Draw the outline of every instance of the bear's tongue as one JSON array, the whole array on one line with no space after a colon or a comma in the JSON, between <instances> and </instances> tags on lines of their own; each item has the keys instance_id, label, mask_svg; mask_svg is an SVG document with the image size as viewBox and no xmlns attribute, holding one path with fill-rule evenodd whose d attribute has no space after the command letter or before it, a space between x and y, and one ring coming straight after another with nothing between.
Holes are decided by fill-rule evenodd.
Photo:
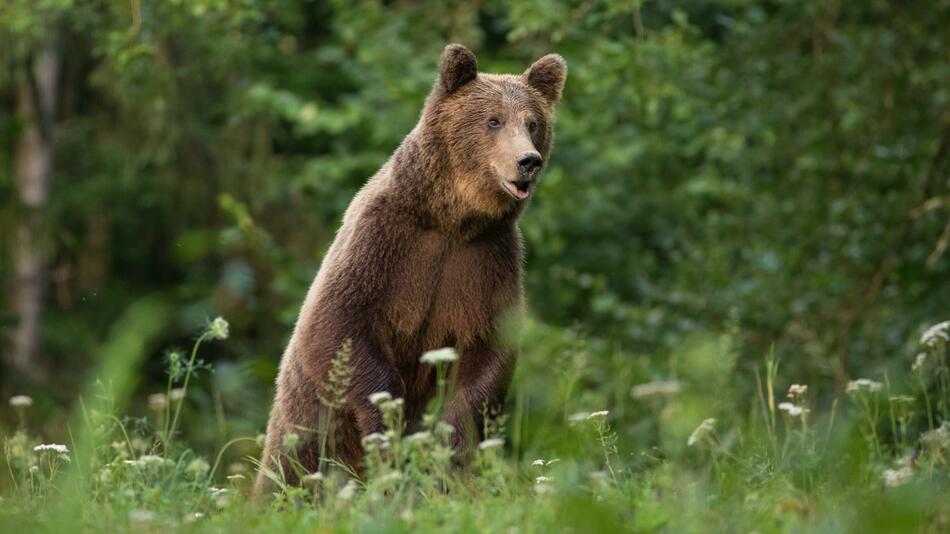
<instances>
[{"instance_id":1,"label":"bear's tongue","mask_svg":"<svg viewBox=\"0 0 950 534\"><path fill-rule=\"evenodd\" d=\"M504 185L509 192L518 199L524 199L528 197L530 193L530 181L519 181L515 182L511 181L505 181Z\"/></svg>"}]
</instances>

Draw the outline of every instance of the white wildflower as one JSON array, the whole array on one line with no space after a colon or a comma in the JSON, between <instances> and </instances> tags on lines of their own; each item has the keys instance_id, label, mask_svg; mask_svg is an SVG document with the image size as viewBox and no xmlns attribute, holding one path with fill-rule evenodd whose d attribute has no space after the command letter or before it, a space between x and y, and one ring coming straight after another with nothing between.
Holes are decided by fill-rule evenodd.
<instances>
[{"instance_id":1,"label":"white wildflower","mask_svg":"<svg viewBox=\"0 0 950 534\"><path fill-rule=\"evenodd\" d=\"M37 474L39 471L39 467L36 465L32 465L31 467L30 465L29 472L32 474Z\"/></svg>"},{"instance_id":2,"label":"white wildflower","mask_svg":"<svg viewBox=\"0 0 950 534\"><path fill-rule=\"evenodd\" d=\"M231 481L236 482L241 480L245 480L246 477L242 474L239 473L237 474L228 475L226 478Z\"/></svg>"},{"instance_id":3,"label":"white wildflower","mask_svg":"<svg viewBox=\"0 0 950 534\"><path fill-rule=\"evenodd\" d=\"M9 403L12 407L17 408L24 408L29 407L33 405L33 400L31 397L24 395L17 395L9 398Z\"/></svg>"},{"instance_id":4,"label":"white wildflower","mask_svg":"<svg viewBox=\"0 0 950 534\"><path fill-rule=\"evenodd\" d=\"M227 339L229 335L229 325L227 321L221 317L217 317L210 324L208 331L214 339L223 340Z\"/></svg>"},{"instance_id":5,"label":"white wildflower","mask_svg":"<svg viewBox=\"0 0 950 534\"><path fill-rule=\"evenodd\" d=\"M880 391L883 387L882 383L865 378L861 378L855 380L849 381L846 390L847 393L855 393L863 391L876 392Z\"/></svg>"},{"instance_id":6,"label":"white wildflower","mask_svg":"<svg viewBox=\"0 0 950 534\"><path fill-rule=\"evenodd\" d=\"M56 452L60 454L68 454L69 452L68 448L64 445L58 444L41 444L34 447L33 450L37 452L48 451L52 451Z\"/></svg>"},{"instance_id":7,"label":"white wildflower","mask_svg":"<svg viewBox=\"0 0 950 534\"><path fill-rule=\"evenodd\" d=\"M154 411L160 411L165 409L167 404L167 396L163 393L155 393L149 395L147 399L149 408Z\"/></svg>"},{"instance_id":8,"label":"white wildflower","mask_svg":"<svg viewBox=\"0 0 950 534\"><path fill-rule=\"evenodd\" d=\"M902 485L908 482L913 477L913 470L909 467L905 466L898 469L887 469L883 471L882 478L885 485L889 487L894 487Z\"/></svg>"},{"instance_id":9,"label":"white wildflower","mask_svg":"<svg viewBox=\"0 0 950 534\"><path fill-rule=\"evenodd\" d=\"M344 486L337 494L337 500L343 502L351 500L354 496L358 488L357 483L353 480L349 480Z\"/></svg>"},{"instance_id":10,"label":"white wildflower","mask_svg":"<svg viewBox=\"0 0 950 534\"><path fill-rule=\"evenodd\" d=\"M491 438L480 442L478 446L480 450L485 450L497 448L503 446L505 442L503 438Z\"/></svg>"},{"instance_id":11,"label":"white wildflower","mask_svg":"<svg viewBox=\"0 0 950 534\"><path fill-rule=\"evenodd\" d=\"M458 360L458 355L454 348L448 347L440 349L425 352L420 358L420 362L432 365L436 365L442 363L453 362Z\"/></svg>"},{"instance_id":12,"label":"white wildflower","mask_svg":"<svg viewBox=\"0 0 950 534\"><path fill-rule=\"evenodd\" d=\"M107 467L102 467L96 475L96 479L101 483L107 483L111 482L112 478L112 471Z\"/></svg>"},{"instance_id":13,"label":"white wildflower","mask_svg":"<svg viewBox=\"0 0 950 534\"><path fill-rule=\"evenodd\" d=\"M227 488L214 487L210 487L209 490L213 498L214 497L218 497L222 495L223 495L229 491Z\"/></svg>"},{"instance_id":14,"label":"white wildflower","mask_svg":"<svg viewBox=\"0 0 950 534\"><path fill-rule=\"evenodd\" d=\"M375 392L368 396L368 399L373 405L378 406L385 402L391 401L392 397L390 393L385 391L381 391L379 392Z\"/></svg>"},{"instance_id":15,"label":"white wildflower","mask_svg":"<svg viewBox=\"0 0 950 534\"><path fill-rule=\"evenodd\" d=\"M587 418L588 420L600 418L605 418L609 415L609 411L605 410L600 410L602 411L598 411L590 413Z\"/></svg>"},{"instance_id":16,"label":"white wildflower","mask_svg":"<svg viewBox=\"0 0 950 534\"><path fill-rule=\"evenodd\" d=\"M921 442L929 448L935 450L940 450L946 448L950 448L950 422L945 421L936 429L925 432L921 436Z\"/></svg>"},{"instance_id":17,"label":"white wildflower","mask_svg":"<svg viewBox=\"0 0 950 534\"><path fill-rule=\"evenodd\" d=\"M576 423L587 420L590 416L590 412L578 412L568 417L568 421L571 423Z\"/></svg>"},{"instance_id":18,"label":"white wildflower","mask_svg":"<svg viewBox=\"0 0 950 534\"><path fill-rule=\"evenodd\" d=\"M934 347L941 342L945 343L950 342L950 320L931 325L922 335L920 339L920 343L930 347Z\"/></svg>"},{"instance_id":19,"label":"white wildflower","mask_svg":"<svg viewBox=\"0 0 950 534\"><path fill-rule=\"evenodd\" d=\"M639 399L665 395L672 395L681 391L681 382L675 381L657 381L635 385L631 390L631 396L636 399Z\"/></svg>"},{"instance_id":20,"label":"white wildflower","mask_svg":"<svg viewBox=\"0 0 950 534\"><path fill-rule=\"evenodd\" d=\"M179 401L184 399L186 392L184 388L175 388L170 391L170 397L172 401Z\"/></svg>"},{"instance_id":21,"label":"white wildflower","mask_svg":"<svg viewBox=\"0 0 950 534\"><path fill-rule=\"evenodd\" d=\"M374 432L363 437L362 442L364 448L368 446L379 445L385 444L389 442L389 437L384 434L378 432Z\"/></svg>"},{"instance_id":22,"label":"white wildflower","mask_svg":"<svg viewBox=\"0 0 950 534\"><path fill-rule=\"evenodd\" d=\"M238 474L247 472L247 465L241 462L233 462L227 468L228 472L234 474Z\"/></svg>"},{"instance_id":23,"label":"white wildflower","mask_svg":"<svg viewBox=\"0 0 950 534\"><path fill-rule=\"evenodd\" d=\"M807 391L808 387L807 385L796 384L792 384L789 388L788 395L789 398L795 398L796 396L800 396L804 395Z\"/></svg>"},{"instance_id":24,"label":"white wildflower","mask_svg":"<svg viewBox=\"0 0 950 534\"><path fill-rule=\"evenodd\" d=\"M914 362L912 365L912 371L921 371L923 367L926 363L927 357L927 353L922 352L917 354Z\"/></svg>"},{"instance_id":25,"label":"white wildflower","mask_svg":"<svg viewBox=\"0 0 950 534\"><path fill-rule=\"evenodd\" d=\"M174 465L174 462L157 455L142 455L136 460L128 460L124 461L124 464L133 466L139 468L157 467Z\"/></svg>"},{"instance_id":26,"label":"white wildflower","mask_svg":"<svg viewBox=\"0 0 950 534\"><path fill-rule=\"evenodd\" d=\"M196 476L203 475L209 471L210 467L207 461L201 458L194 458L188 465L186 469L188 472Z\"/></svg>"},{"instance_id":27,"label":"white wildflower","mask_svg":"<svg viewBox=\"0 0 950 534\"><path fill-rule=\"evenodd\" d=\"M691 434L688 439L687 446L691 446L711 435L715 431L716 418L707 418L701 422Z\"/></svg>"},{"instance_id":28,"label":"white wildflower","mask_svg":"<svg viewBox=\"0 0 950 534\"><path fill-rule=\"evenodd\" d=\"M913 404L917 400L913 397L908 395L896 395L892 396L889 396L889 401L896 404Z\"/></svg>"},{"instance_id":29,"label":"white wildflower","mask_svg":"<svg viewBox=\"0 0 950 534\"><path fill-rule=\"evenodd\" d=\"M541 459L537 459L533 461L531 465L533 466L544 467L545 465L545 460Z\"/></svg>"},{"instance_id":30,"label":"white wildflower","mask_svg":"<svg viewBox=\"0 0 950 534\"><path fill-rule=\"evenodd\" d=\"M157 455L144 455L139 457L139 459L143 464L148 465L162 466L163 465L174 465L173 461L162 457Z\"/></svg>"},{"instance_id":31,"label":"white wildflower","mask_svg":"<svg viewBox=\"0 0 950 534\"><path fill-rule=\"evenodd\" d=\"M535 479L535 484L550 483L554 481L555 480L551 477L545 476L537 476Z\"/></svg>"},{"instance_id":32,"label":"white wildflower","mask_svg":"<svg viewBox=\"0 0 950 534\"><path fill-rule=\"evenodd\" d=\"M809 410L789 402L783 402L778 404L778 409L787 413L793 417L798 417L804 413L808 413Z\"/></svg>"},{"instance_id":33,"label":"white wildflower","mask_svg":"<svg viewBox=\"0 0 950 534\"><path fill-rule=\"evenodd\" d=\"M430 431L421 431L410 435L405 438L406 443L422 443L430 441L432 436Z\"/></svg>"}]
</instances>

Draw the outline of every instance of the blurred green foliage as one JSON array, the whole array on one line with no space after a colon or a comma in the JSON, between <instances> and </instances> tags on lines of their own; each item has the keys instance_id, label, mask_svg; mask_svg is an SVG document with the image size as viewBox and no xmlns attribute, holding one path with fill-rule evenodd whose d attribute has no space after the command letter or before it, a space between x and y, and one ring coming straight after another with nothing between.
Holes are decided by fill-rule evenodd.
<instances>
[{"instance_id":1,"label":"blurred green foliage","mask_svg":"<svg viewBox=\"0 0 950 534\"><path fill-rule=\"evenodd\" d=\"M831 391L847 378L884 371L921 329L950 312L950 260L938 248L950 211L950 1L626 0L419 2L228 0L37 1L3 0L0 17L0 228L9 229L25 213L16 196L14 157L23 122L16 113L17 83L30 59L46 46L59 50L62 65L55 129L56 156L42 248L48 251L50 277L40 363L48 379L28 385L11 369L3 369L0 394L29 391L50 405L69 405L97 365L115 323L145 296L163 303L142 349L150 355L138 371L145 384L163 384L163 349L186 344L198 325L219 314L229 319L234 338L208 355L217 369L196 401L205 417L219 409L245 416L237 422L248 434L263 427L273 375L300 304L349 200L414 125L435 76L439 53L447 42L460 41L476 51L483 72L519 72L545 52L559 52L569 63L569 77L557 115L557 142L541 186L522 222L528 253L526 280L530 312L539 320L526 340L534 357L523 362L515 412L572 410L560 401L590 395L620 403L633 383L682 374L703 392L683 413L701 411L726 385L752 398L755 363L772 350L788 374ZM547 391L545 346L556 365L582 372L567 392ZM0 231L0 275L12 272L14 239ZM671 439L679 443L697 421L669 416ZM562 345L589 343L585 362L558 357ZM198 443L211 443L222 429L212 424L189 429ZM630 413L627 436L659 423ZM4 326L17 321L0 292ZM721 331L730 333L730 347L719 347Z\"/></svg>"}]
</instances>

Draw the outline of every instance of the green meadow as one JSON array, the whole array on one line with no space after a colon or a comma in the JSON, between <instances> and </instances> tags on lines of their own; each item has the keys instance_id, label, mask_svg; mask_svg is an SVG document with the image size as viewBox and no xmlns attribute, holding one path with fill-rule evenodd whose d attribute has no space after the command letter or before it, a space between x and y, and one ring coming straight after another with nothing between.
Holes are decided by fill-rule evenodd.
<instances>
[{"instance_id":1,"label":"green meadow","mask_svg":"<svg viewBox=\"0 0 950 534\"><path fill-rule=\"evenodd\" d=\"M616 0L421 2L310 0L1 0L0 16L0 532L842 532L950 532L950 55L950 1ZM547 52L562 54L569 70L556 118L554 149L520 225L524 237L526 316L504 332L518 348L518 365L504 409L492 416L467 460L448 445L454 430L440 419L456 353L419 354L444 380L420 427L406 430L401 399L374 394L387 431L363 437L366 460L361 477L326 453L316 472L290 462L301 482L287 485L288 472L266 470L275 491L252 499L277 368L301 305L351 198L413 128L436 77L440 52L455 41L477 53L479 71L518 73ZM341 396L352 376L346 346L337 354L329 391ZM289 434L281 445L294 458L300 441Z\"/></svg>"}]
</instances>

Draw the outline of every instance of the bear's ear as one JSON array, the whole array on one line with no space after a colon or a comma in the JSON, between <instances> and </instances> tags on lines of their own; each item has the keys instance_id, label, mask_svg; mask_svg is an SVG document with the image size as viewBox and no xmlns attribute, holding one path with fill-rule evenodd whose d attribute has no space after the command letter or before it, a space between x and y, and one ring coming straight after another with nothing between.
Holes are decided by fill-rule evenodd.
<instances>
[{"instance_id":1,"label":"bear's ear","mask_svg":"<svg viewBox=\"0 0 950 534\"><path fill-rule=\"evenodd\" d=\"M528 84L541 93L549 105L556 103L560 97L567 73L567 66L565 61L559 54L548 54L534 62L522 75Z\"/></svg>"},{"instance_id":2,"label":"bear's ear","mask_svg":"<svg viewBox=\"0 0 950 534\"><path fill-rule=\"evenodd\" d=\"M458 44L451 44L445 47L441 57L439 71L439 81L446 93L451 93L463 85L475 79L477 75L477 64L475 55L465 46Z\"/></svg>"}]
</instances>

